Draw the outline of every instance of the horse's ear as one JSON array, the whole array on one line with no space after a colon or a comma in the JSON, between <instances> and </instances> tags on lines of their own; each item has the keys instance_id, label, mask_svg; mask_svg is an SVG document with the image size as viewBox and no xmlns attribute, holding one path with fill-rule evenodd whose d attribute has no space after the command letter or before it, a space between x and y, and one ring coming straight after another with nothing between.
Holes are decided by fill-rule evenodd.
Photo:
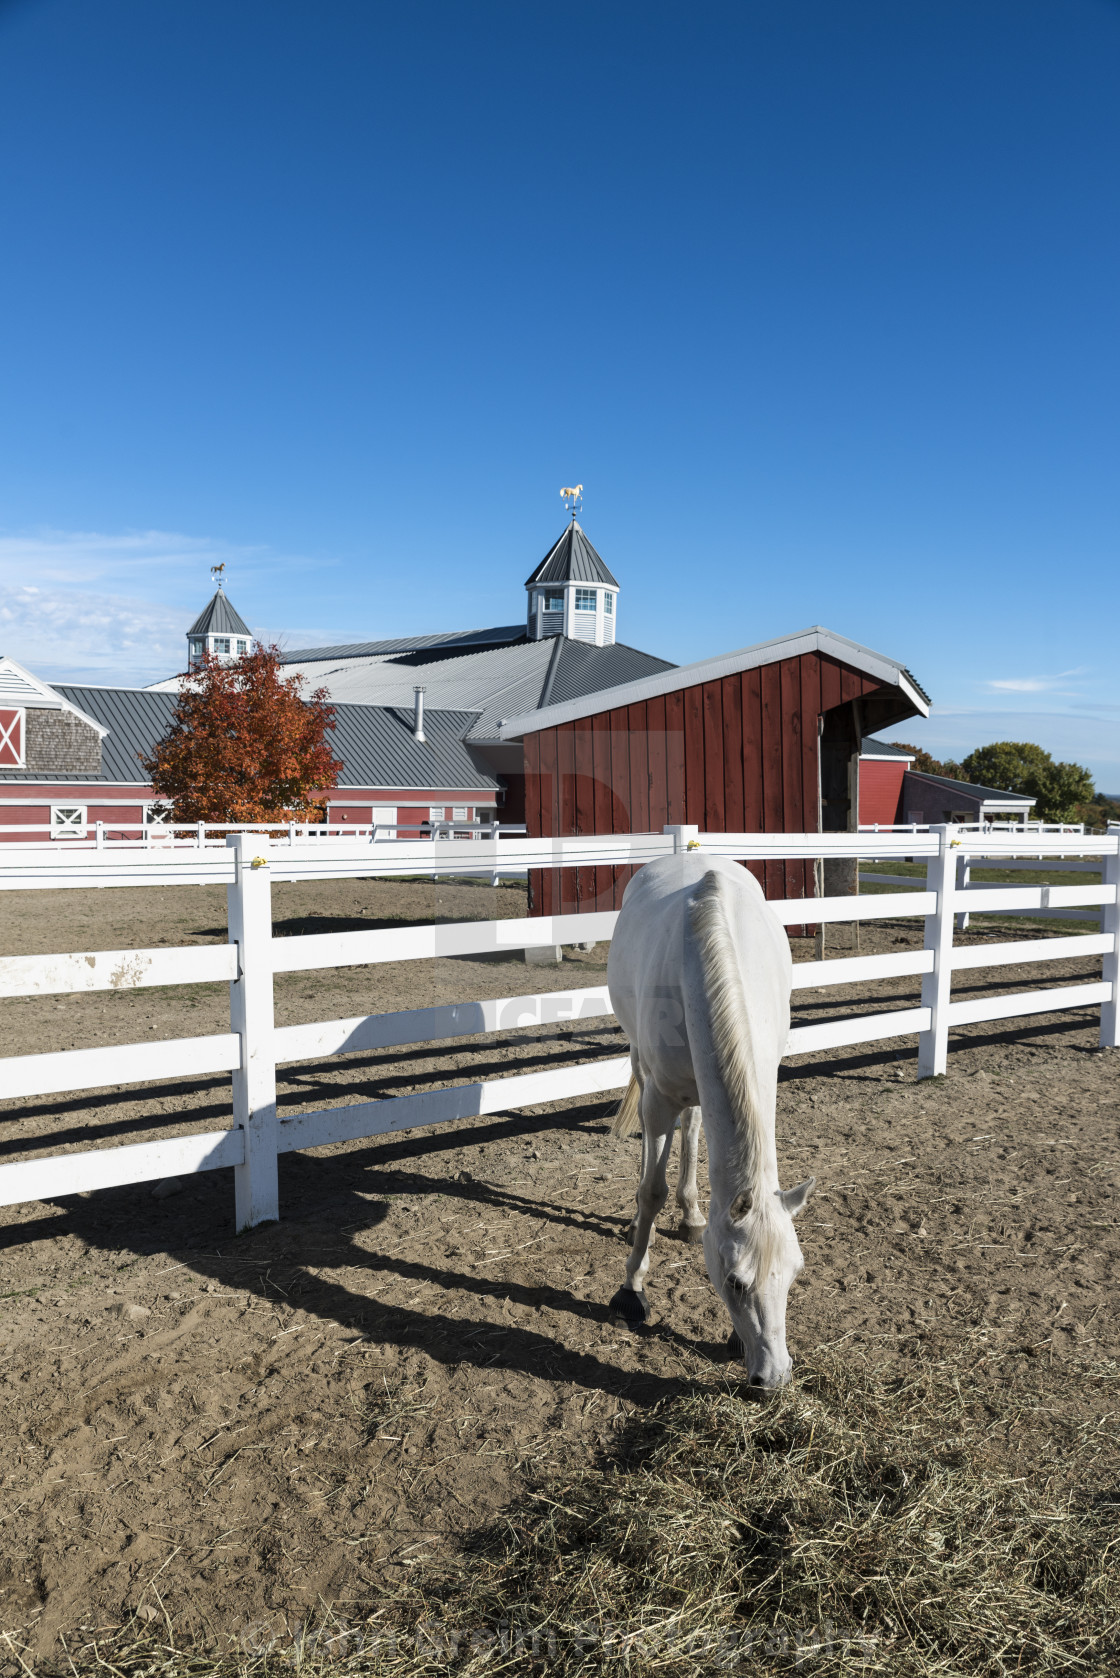
<instances>
[{"instance_id":1,"label":"horse's ear","mask_svg":"<svg viewBox=\"0 0 1120 1678\"><path fill-rule=\"evenodd\" d=\"M729 1215L732 1222L738 1222L745 1218L750 1211L753 1202L750 1191L745 1190L737 1194L729 1208Z\"/></svg>"},{"instance_id":2,"label":"horse's ear","mask_svg":"<svg viewBox=\"0 0 1120 1678\"><path fill-rule=\"evenodd\" d=\"M789 1189L776 1191L784 1208L791 1217L796 1217L803 1209L808 1199L816 1186L816 1181L813 1176L796 1186Z\"/></svg>"}]
</instances>

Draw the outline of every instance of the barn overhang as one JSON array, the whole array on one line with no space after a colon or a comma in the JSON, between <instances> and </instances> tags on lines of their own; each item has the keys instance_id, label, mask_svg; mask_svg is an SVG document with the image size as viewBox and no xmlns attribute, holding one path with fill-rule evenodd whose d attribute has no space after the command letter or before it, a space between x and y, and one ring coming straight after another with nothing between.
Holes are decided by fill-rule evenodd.
<instances>
[{"instance_id":1,"label":"barn overhang","mask_svg":"<svg viewBox=\"0 0 1120 1678\"><path fill-rule=\"evenodd\" d=\"M675 667L624 684L502 721L499 726L500 739L511 741L570 722L696 686L701 686L751 669L814 653L835 659L871 679L877 688L863 697L859 733L870 734L913 717L930 715L930 699L904 665L823 627L814 626L806 630L688 665Z\"/></svg>"}]
</instances>

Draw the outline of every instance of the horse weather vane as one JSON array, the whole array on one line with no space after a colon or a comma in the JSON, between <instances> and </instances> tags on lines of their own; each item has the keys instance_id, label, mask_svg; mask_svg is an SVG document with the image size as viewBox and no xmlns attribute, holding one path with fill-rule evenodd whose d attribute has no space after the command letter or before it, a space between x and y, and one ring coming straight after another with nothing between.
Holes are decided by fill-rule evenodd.
<instances>
[{"instance_id":1,"label":"horse weather vane","mask_svg":"<svg viewBox=\"0 0 1120 1678\"><path fill-rule=\"evenodd\" d=\"M226 568L225 561L210 567L212 581L216 584L219 589L224 588L224 573Z\"/></svg>"},{"instance_id":2,"label":"horse weather vane","mask_svg":"<svg viewBox=\"0 0 1120 1678\"><path fill-rule=\"evenodd\" d=\"M570 511L573 519L582 506L583 485L578 485L573 487L561 488L560 493L565 502L566 509Z\"/></svg>"}]
</instances>

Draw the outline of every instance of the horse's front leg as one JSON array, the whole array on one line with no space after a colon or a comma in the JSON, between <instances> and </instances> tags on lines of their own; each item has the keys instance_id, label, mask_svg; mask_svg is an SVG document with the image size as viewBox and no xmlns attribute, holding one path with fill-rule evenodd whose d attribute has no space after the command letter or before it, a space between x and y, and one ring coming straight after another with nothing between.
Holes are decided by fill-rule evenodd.
<instances>
[{"instance_id":1,"label":"horse's front leg","mask_svg":"<svg viewBox=\"0 0 1120 1678\"><path fill-rule=\"evenodd\" d=\"M644 1293L644 1280L649 1264L649 1251L655 1220L668 1196L667 1170L672 1136L680 1109L647 1080L642 1091L641 1110L643 1137L641 1180L638 1187L636 1216L632 1228L632 1243L626 1265L626 1280L610 1302L611 1311L630 1325L647 1321L649 1313Z\"/></svg>"},{"instance_id":2,"label":"horse's front leg","mask_svg":"<svg viewBox=\"0 0 1120 1678\"><path fill-rule=\"evenodd\" d=\"M685 1240L693 1244L701 1244L706 1221L699 1207L697 1183L698 1140L701 1121L701 1110L698 1105L685 1109L681 1115L681 1137L679 1169L676 1202L681 1211L680 1233Z\"/></svg>"}]
</instances>

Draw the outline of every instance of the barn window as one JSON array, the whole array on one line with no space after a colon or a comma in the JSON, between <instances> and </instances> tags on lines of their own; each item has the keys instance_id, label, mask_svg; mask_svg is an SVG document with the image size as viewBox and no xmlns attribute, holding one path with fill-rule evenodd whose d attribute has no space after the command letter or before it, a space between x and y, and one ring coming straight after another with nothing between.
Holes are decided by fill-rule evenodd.
<instances>
[{"instance_id":1,"label":"barn window","mask_svg":"<svg viewBox=\"0 0 1120 1678\"><path fill-rule=\"evenodd\" d=\"M563 593L546 593L544 597L544 611L563 611L564 605Z\"/></svg>"},{"instance_id":2,"label":"barn window","mask_svg":"<svg viewBox=\"0 0 1120 1678\"><path fill-rule=\"evenodd\" d=\"M604 596L604 613L608 615L613 615L614 599L613 594L609 591L605 591Z\"/></svg>"},{"instance_id":3,"label":"barn window","mask_svg":"<svg viewBox=\"0 0 1120 1678\"><path fill-rule=\"evenodd\" d=\"M248 641L241 639L239 639L236 644L236 650L239 655L245 655L248 651Z\"/></svg>"},{"instance_id":4,"label":"barn window","mask_svg":"<svg viewBox=\"0 0 1120 1678\"><path fill-rule=\"evenodd\" d=\"M229 654L231 649L230 637L214 637L214 652L217 654Z\"/></svg>"},{"instance_id":5,"label":"barn window","mask_svg":"<svg viewBox=\"0 0 1120 1678\"><path fill-rule=\"evenodd\" d=\"M86 821L87 811L85 805L51 805L51 839L83 838L86 836Z\"/></svg>"},{"instance_id":6,"label":"barn window","mask_svg":"<svg viewBox=\"0 0 1120 1678\"><path fill-rule=\"evenodd\" d=\"M577 589L575 605L577 611L595 611L597 606L597 591L593 589Z\"/></svg>"}]
</instances>

